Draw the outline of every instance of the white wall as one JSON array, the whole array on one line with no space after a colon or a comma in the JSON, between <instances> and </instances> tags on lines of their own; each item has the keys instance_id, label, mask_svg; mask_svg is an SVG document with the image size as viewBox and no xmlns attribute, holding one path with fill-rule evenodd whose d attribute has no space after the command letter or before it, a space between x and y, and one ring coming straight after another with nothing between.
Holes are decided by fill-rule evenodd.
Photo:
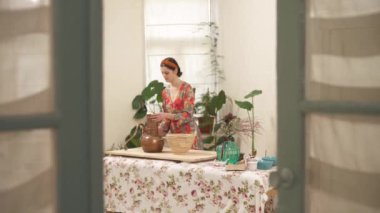
<instances>
[{"instance_id":1,"label":"white wall","mask_svg":"<svg viewBox=\"0 0 380 213\"><path fill-rule=\"evenodd\" d=\"M272 155L276 153L277 118L276 105L276 32L276 0L270 0L263 1L257 0L240 0L238 2L231 0L218 1L218 16L220 21L221 35L221 53L224 57L223 61L226 79L221 86L232 99L243 100L244 96L254 89L259 89L263 90L263 94L255 98L255 112L257 120L261 122L262 127L261 134L256 136L256 146L258 151L258 155L264 155L266 149L268 154ZM241 148L242 152L250 152L250 138L249 140L241 142ZM239 114L246 117L247 112L240 110Z\"/></svg>"},{"instance_id":2,"label":"white wall","mask_svg":"<svg viewBox=\"0 0 380 213\"><path fill-rule=\"evenodd\" d=\"M104 0L104 68L103 66L104 74L104 147L107 151L113 144L121 143L129 132L134 123L132 118L134 113L131 107L131 102L135 96L143 90L144 82L144 35L143 12L143 1L139 0Z\"/></svg>"}]
</instances>

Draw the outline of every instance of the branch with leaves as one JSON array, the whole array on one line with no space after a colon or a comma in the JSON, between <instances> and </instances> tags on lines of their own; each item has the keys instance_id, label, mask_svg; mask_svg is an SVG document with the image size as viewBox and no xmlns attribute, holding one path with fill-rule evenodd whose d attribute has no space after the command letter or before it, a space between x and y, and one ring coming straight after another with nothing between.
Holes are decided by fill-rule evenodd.
<instances>
[{"instance_id":1,"label":"branch with leaves","mask_svg":"<svg viewBox=\"0 0 380 213\"><path fill-rule=\"evenodd\" d=\"M254 138L255 132L255 125L254 104L254 97L258 95L262 94L262 90L254 90L248 94L243 98L247 99L251 99L251 102L247 101L239 101L235 100L236 105L241 108L246 110L248 115L250 130L251 128L251 137L252 141L251 148L251 154L254 158L256 155L257 151L255 147L255 136Z\"/></svg>"},{"instance_id":2,"label":"branch with leaves","mask_svg":"<svg viewBox=\"0 0 380 213\"><path fill-rule=\"evenodd\" d=\"M242 119L231 113L226 114L220 121L218 121L214 127L214 134L213 134L205 139L204 142L209 150L215 149L216 147L224 142L229 141L235 141L234 135L241 135L251 137L252 133L250 119ZM258 121L253 126L253 127L256 134L261 127Z\"/></svg>"}]
</instances>

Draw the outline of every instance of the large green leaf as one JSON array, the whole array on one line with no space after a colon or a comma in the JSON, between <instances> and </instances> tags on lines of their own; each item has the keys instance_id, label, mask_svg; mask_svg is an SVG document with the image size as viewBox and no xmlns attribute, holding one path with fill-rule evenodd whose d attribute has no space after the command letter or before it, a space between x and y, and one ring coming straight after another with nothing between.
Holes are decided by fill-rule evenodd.
<instances>
[{"instance_id":1,"label":"large green leaf","mask_svg":"<svg viewBox=\"0 0 380 213\"><path fill-rule=\"evenodd\" d=\"M211 103L207 109L207 116L211 115L212 116L216 116L216 109L215 105L211 105Z\"/></svg>"},{"instance_id":2,"label":"large green leaf","mask_svg":"<svg viewBox=\"0 0 380 213\"><path fill-rule=\"evenodd\" d=\"M145 105L145 101L143 97L144 96L138 95L133 99L132 104L132 108L136 110L144 106Z\"/></svg>"},{"instance_id":3,"label":"large green leaf","mask_svg":"<svg viewBox=\"0 0 380 213\"><path fill-rule=\"evenodd\" d=\"M136 138L140 139L142 135L143 131L143 126L138 126L137 131L135 138Z\"/></svg>"},{"instance_id":4,"label":"large green leaf","mask_svg":"<svg viewBox=\"0 0 380 213\"><path fill-rule=\"evenodd\" d=\"M162 94L162 92L164 88L164 84L162 82L158 82L153 85L155 94L159 95L157 94Z\"/></svg>"},{"instance_id":5,"label":"large green leaf","mask_svg":"<svg viewBox=\"0 0 380 213\"><path fill-rule=\"evenodd\" d=\"M262 90L254 90L252 91L243 98L249 98L262 94Z\"/></svg>"},{"instance_id":6,"label":"large green leaf","mask_svg":"<svg viewBox=\"0 0 380 213\"><path fill-rule=\"evenodd\" d=\"M224 91L222 89L218 94L218 95L212 97L210 101L210 103L208 109L208 113L211 115L215 116L217 111L219 111L226 102L226 96Z\"/></svg>"},{"instance_id":7,"label":"large green leaf","mask_svg":"<svg viewBox=\"0 0 380 213\"><path fill-rule=\"evenodd\" d=\"M226 96L224 91L222 89L217 96L216 103L215 105L217 110L220 110L222 107L226 102Z\"/></svg>"},{"instance_id":8,"label":"large green leaf","mask_svg":"<svg viewBox=\"0 0 380 213\"><path fill-rule=\"evenodd\" d=\"M140 119L146 116L147 112L147 109L145 105L142 107L135 113L134 118L135 119Z\"/></svg>"},{"instance_id":9,"label":"large green leaf","mask_svg":"<svg viewBox=\"0 0 380 213\"><path fill-rule=\"evenodd\" d=\"M160 82L158 80L154 80L150 82L147 87L154 87Z\"/></svg>"},{"instance_id":10,"label":"large green leaf","mask_svg":"<svg viewBox=\"0 0 380 213\"><path fill-rule=\"evenodd\" d=\"M125 142L126 141L135 134L133 133L135 132L137 127L135 125L130 131L129 135L125 138Z\"/></svg>"},{"instance_id":11,"label":"large green leaf","mask_svg":"<svg viewBox=\"0 0 380 213\"><path fill-rule=\"evenodd\" d=\"M253 107L252 103L251 103L247 101L239 101L235 100L235 102L240 108L245 109L249 111L253 108Z\"/></svg>"},{"instance_id":12,"label":"large green leaf","mask_svg":"<svg viewBox=\"0 0 380 213\"><path fill-rule=\"evenodd\" d=\"M156 99L158 103L162 103L163 99L162 97L162 93L158 93L160 94L157 94Z\"/></svg>"},{"instance_id":13,"label":"large green leaf","mask_svg":"<svg viewBox=\"0 0 380 213\"><path fill-rule=\"evenodd\" d=\"M138 127L140 126L135 126L131 129L130 134L133 135L137 132L135 131L138 131Z\"/></svg>"},{"instance_id":14,"label":"large green leaf","mask_svg":"<svg viewBox=\"0 0 380 213\"><path fill-rule=\"evenodd\" d=\"M199 102L196 102L194 107L195 113L199 114L203 114L203 113L205 109L205 107L203 103Z\"/></svg>"},{"instance_id":15,"label":"large green leaf","mask_svg":"<svg viewBox=\"0 0 380 213\"><path fill-rule=\"evenodd\" d=\"M130 138L133 137L134 133L135 130L136 132L136 126L134 127L130 130L130 133L126 136L125 140L126 142L132 139Z\"/></svg>"},{"instance_id":16,"label":"large green leaf","mask_svg":"<svg viewBox=\"0 0 380 213\"><path fill-rule=\"evenodd\" d=\"M141 144L142 126L140 125L133 127L130 131L129 135L126 137L125 141L129 140L129 141L126 145L127 148L131 148L140 147L141 145Z\"/></svg>"},{"instance_id":17,"label":"large green leaf","mask_svg":"<svg viewBox=\"0 0 380 213\"><path fill-rule=\"evenodd\" d=\"M127 145L128 148L133 148L140 147L141 145L141 140L138 138L133 138Z\"/></svg>"},{"instance_id":18,"label":"large green leaf","mask_svg":"<svg viewBox=\"0 0 380 213\"><path fill-rule=\"evenodd\" d=\"M147 87L144 88L141 94L144 98L147 101L153 97L155 95L161 95L163 88L164 90L164 85L163 83L156 80L154 80L149 83ZM161 102L163 102L162 101L158 101ZM160 99L162 100L162 98Z\"/></svg>"},{"instance_id":19,"label":"large green leaf","mask_svg":"<svg viewBox=\"0 0 380 213\"><path fill-rule=\"evenodd\" d=\"M141 94L143 97L145 101L147 101L153 97L155 95L154 88L153 88L149 86L148 86L144 88Z\"/></svg>"},{"instance_id":20,"label":"large green leaf","mask_svg":"<svg viewBox=\"0 0 380 213\"><path fill-rule=\"evenodd\" d=\"M211 97L211 94L208 89L206 93L202 95L201 101L204 103L208 103L210 101Z\"/></svg>"}]
</instances>

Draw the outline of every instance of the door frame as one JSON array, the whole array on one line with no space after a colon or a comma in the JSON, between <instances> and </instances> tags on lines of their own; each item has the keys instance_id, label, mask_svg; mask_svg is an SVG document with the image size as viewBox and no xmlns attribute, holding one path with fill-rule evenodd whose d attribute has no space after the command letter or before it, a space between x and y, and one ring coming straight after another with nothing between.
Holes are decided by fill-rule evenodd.
<instances>
[{"instance_id":1,"label":"door frame","mask_svg":"<svg viewBox=\"0 0 380 213\"><path fill-rule=\"evenodd\" d=\"M56 136L57 145L56 149L57 175L57 212L103 212L103 182L102 159L103 154L102 113L102 25L102 0L87 0L77 1L55 0L52 5L53 27L53 58L56 88L56 103L59 121Z\"/></svg>"},{"instance_id":2,"label":"door frame","mask_svg":"<svg viewBox=\"0 0 380 213\"><path fill-rule=\"evenodd\" d=\"M278 166L279 171L284 168L288 168L294 173L294 179L291 187L279 187L279 194L278 212L291 213L304 212L305 192L304 193L305 173L305 160L304 127L304 115L301 110L300 105L304 97L304 91L303 84L304 80L305 56L304 52L305 30L305 6L304 0L289 0L287 1L277 1L277 109L278 119L277 152L279 161Z\"/></svg>"}]
</instances>

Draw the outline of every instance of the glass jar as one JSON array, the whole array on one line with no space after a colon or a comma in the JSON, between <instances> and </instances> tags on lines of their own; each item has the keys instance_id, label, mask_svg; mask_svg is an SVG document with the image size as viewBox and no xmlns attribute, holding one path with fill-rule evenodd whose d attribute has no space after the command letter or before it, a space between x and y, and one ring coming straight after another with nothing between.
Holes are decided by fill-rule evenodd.
<instances>
[{"instance_id":1,"label":"glass jar","mask_svg":"<svg viewBox=\"0 0 380 213\"><path fill-rule=\"evenodd\" d=\"M217 159L220 161L227 161L227 164L235 164L238 162L240 155L240 151L238 146L235 142L229 141L227 141L217 146L216 150L217 152Z\"/></svg>"}]
</instances>

